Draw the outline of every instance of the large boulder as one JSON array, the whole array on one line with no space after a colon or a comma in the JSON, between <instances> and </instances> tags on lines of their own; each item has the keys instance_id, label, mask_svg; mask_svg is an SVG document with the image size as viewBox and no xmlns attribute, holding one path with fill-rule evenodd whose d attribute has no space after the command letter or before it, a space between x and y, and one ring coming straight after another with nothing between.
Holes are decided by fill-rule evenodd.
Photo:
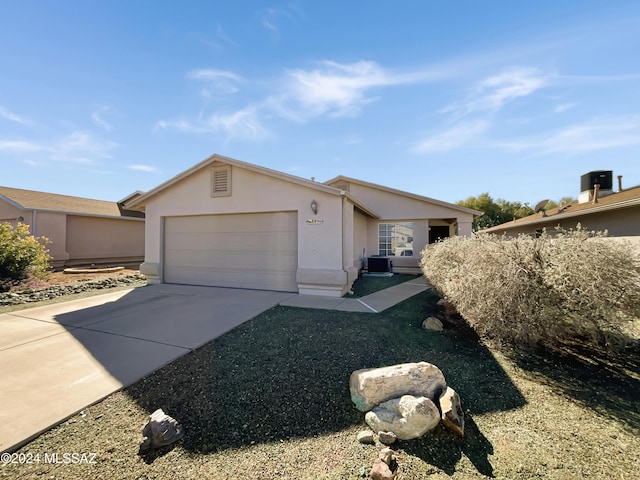
<instances>
[{"instance_id":1,"label":"large boulder","mask_svg":"<svg viewBox=\"0 0 640 480\"><path fill-rule=\"evenodd\" d=\"M443 424L460 436L464 436L464 430L465 420L460 398L456 391L448 386L446 390L441 396L439 400Z\"/></svg>"},{"instance_id":2,"label":"large boulder","mask_svg":"<svg viewBox=\"0 0 640 480\"><path fill-rule=\"evenodd\" d=\"M384 402L365 415L365 422L377 433L382 431L393 432L400 440L409 440L420 437L440 423L440 412L432 400L423 396L417 397L408 394L404 396Z\"/></svg>"},{"instance_id":3,"label":"large boulder","mask_svg":"<svg viewBox=\"0 0 640 480\"><path fill-rule=\"evenodd\" d=\"M439 368L427 362L419 362L417 363L408 363L379 368L365 369L354 371L350 377L350 391L352 400L358 410L366 412L386 401L406 395L421 396L437 401L440 395L447 387L445 378Z\"/></svg>"}]
</instances>

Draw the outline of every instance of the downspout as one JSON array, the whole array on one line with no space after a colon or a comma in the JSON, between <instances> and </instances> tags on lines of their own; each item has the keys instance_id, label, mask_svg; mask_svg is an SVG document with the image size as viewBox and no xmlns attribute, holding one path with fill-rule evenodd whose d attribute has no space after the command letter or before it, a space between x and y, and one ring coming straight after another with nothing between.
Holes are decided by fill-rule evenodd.
<instances>
[{"instance_id":1,"label":"downspout","mask_svg":"<svg viewBox=\"0 0 640 480\"><path fill-rule=\"evenodd\" d=\"M34 209L32 212L31 232L32 236L36 236L36 226L37 214L36 216L37 211Z\"/></svg>"}]
</instances>

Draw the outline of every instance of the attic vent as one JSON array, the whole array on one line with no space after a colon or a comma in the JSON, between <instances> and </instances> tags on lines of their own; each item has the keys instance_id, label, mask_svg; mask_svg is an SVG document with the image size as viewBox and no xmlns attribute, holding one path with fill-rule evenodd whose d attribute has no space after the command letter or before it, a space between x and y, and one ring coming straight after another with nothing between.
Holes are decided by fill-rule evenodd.
<instances>
[{"instance_id":1,"label":"attic vent","mask_svg":"<svg viewBox=\"0 0 640 480\"><path fill-rule=\"evenodd\" d=\"M231 196L231 165L225 165L212 168L211 181L211 197Z\"/></svg>"}]
</instances>

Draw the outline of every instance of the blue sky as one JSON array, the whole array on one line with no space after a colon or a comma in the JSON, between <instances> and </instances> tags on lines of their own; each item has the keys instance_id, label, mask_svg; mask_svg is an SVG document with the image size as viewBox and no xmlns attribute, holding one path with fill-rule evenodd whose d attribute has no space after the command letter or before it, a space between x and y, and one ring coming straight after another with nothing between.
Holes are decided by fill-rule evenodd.
<instances>
[{"instance_id":1,"label":"blue sky","mask_svg":"<svg viewBox=\"0 0 640 480\"><path fill-rule=\"evenodd\" d=\"M252 1L20 1L4 2L0 22L0 185L117 201L135 190L148 190L215 153L320 181L342 174L451 202L488 191L494 198L528 202L578 195L580 175L592 170L613 170L627 187L640 184L640 2L634 1L333 1L262 2Z\"/></svg>"}]
</instances>

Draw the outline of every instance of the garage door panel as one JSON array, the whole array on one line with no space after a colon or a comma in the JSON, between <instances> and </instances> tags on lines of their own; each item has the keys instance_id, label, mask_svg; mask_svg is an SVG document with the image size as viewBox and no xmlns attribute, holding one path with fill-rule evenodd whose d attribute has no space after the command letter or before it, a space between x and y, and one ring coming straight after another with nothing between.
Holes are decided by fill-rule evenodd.
<instances>
[{"instance_id":1,"label":"garage door panel","mask_svg":"<svg viewBox=\"0 0 640 480\"><path fill-rule=\"evenodd\" d=\"M296 273L297 267L297 214L293 212L277 212L273 213L226 215L171 217L165 218L165 282L176 283L292 291L297 291Z\"/></svg>"}]
</instances>

